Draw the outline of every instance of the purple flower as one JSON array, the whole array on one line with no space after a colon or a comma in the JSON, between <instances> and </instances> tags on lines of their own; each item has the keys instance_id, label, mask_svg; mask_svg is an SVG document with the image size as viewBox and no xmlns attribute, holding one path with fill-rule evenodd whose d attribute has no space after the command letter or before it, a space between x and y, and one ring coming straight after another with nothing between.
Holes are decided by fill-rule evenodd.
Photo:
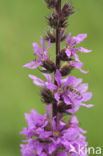
<instances>
[{"instance_id":1,"label":"purple flower","mask_svg":"<svg viewBox=\"0 0 103 156\"><path fill-rule=\"evenodd\" d=\"M23 66L28 68L31 69L35 69L39 66L45 61L49 58L48 57L47 53L50 47L50 39L48 42L48 47L46 50L45 46L45 42L43 38L41 38L40 42L41 40L42 50L40 48L38 44L36 43L31 44L33 45L33 50L34 48L35 54L36 54L38 58L35 60Z\"/></svg>"},{"instance_id":2,"label":"purple flower","mask_svg":"<svg viewBox=\"0 0 103 156\"><path fill-rule=\"evenodd\" d=\"M80 107L80 106L84 106L88 108L94 106L91 104L86 104L86 102L90 100L92 96L92 92L88 92L88 83L82 83L82 78L77 78L73 76L69 76L65 78L61 77L66 76L75 68L79 70L83 73L87 73L89 71L84 71L82 68L84 64L79 60L78 52L88 53L92 51L81 47L76 46L83 41L87 36L87 34L80 34L71 38L71 33L66 37L65 33L65 29L67 25L67 20L70 15L74 12L74 10L70 3L66 2L62 8L61 5L61 1L53 0L46 0L47 5L49 9L54 8L56 12L52 13L49 18L47 16L48 24L52 27L52 31L48 30L44 40L42 37L40 41L42 47L41 49L37 43L32 43L35 54L35 60L23 66L31 69L35 69L39 67L43 68L40 71L44 77L43 79L31 74L27 75L33 80L33 83L39 87L43 87L41 91L41 99L46 105L46 114L42 115L35 111L37 110L32 109L29 114L25 112L25 118L27 122L27 126L20 133L25 136L26 139L20 144L22 156L87 156L87 152L85 149L88 144L86 141L86 137L84 136L87 132L80 127L78 120L74 114ZM48 51L51 47L51 43L55 43L56 50L55 61L53 61L48 55ZM61 49L61 41L66 40L66 45L64 49ZM64 120L64 116L68 114L68 120L66 123ZM49 42L47 48L45 46L45 40ZM63 65L61 61L65 61L67 63Z\"/></svg>"},{"instance_id":3,"label":"purple flower","mask_svg":"<svg viewBox=\"0 0 103 156\"><path fill-rule=\"evenodd\" d=\"M55 79L57 83L57 89L55 85L56 90L55 94L55 98L59 103L61 99L62 96L62 98L67 105L73 105L73 109L68 111L76 110L76 109L78 110L80 105L87 107L91 107L94 105L87 105L81 102L86 102L91 99L92 95L92 93L91 92L87 92L88 88L88 84L84 83L82 85L81 81L82 83L82 79L78 79L72 76L70 76L67 78L62 80L61 78L61 74L60 74L59 70L56 70Z\"/></svg>"},{"instance_id":4,"label":"purple flower","mask_svg":"<svg viewBox=\"0 0 103 156\"><path fill-rule=\"evenodd\" d=\"M75 37L71 37L70 39L71 33L69 33L68 37L66 39L67 43L66 47L66 51L65 52L68 57L68 58L72 58L74 56L75 57L75 61L79 62L80 61L78 56L76 52L79 51L83 53L88 53L92 51L87 49L86 49L82 47L76 48L75 46L84 40L87 36L87 34L80 34Z\"/></svg>"},{"instance_id":5,"label":"purple flower","mask_svg":"<svg viewBox=\"0 0 103 156\"><path fill-rule=\"evenodd\" d=\"M49 114L51 109L51 105L48 105L47 108L47 113L43 116L38 113L34 110L33 111L32 109L30 114L25 114L25 118L27 122L28 126L28 128L24 128L22 132L21 130L21 134L26 136L26 138L30 138L32 136L36 136L40 135L40 137L44 137L45 138L49 136L50 135L52 134L48 132L46 133L44 131L44 127L48 124L48 120L47 122L46 117L48 117L48 113ZM43 134L45 133L45 135Z\"/></svg>"},{"instance_id":6,"label":"purple flower","mask_svg":"<svg viewBox=\"0 0 103 156\"><path fill-rule=\"evenodd\" d=\"M72 104L70 99L68 95L67 94L67 87L69 87L73 82L75 78L76 77L71 76L67 78L62 80L62 77L60 72L58 71L60 70L56 70L55 77L56 82L57 82L55 95L55 99L59 102L61 97L62 97L65 103L68 104Z\"/></svg>"},{"instance_id":7,"label":"purple flower","mask_svg":"<svg viewBox=\"0 0 103 156\"><path fill-rule=\"evenodd\" d=\"M30 78L33 79L33 83L40 87L45 87L51 90L54 90L54 96L58 103L62 100L64 100L65 104L70 105L72 105L73 106L71 110L69 110L69 112L73 112L78 110L80 106L81 105L86 107L90 107L94 106L90 104L90 105L85 104L84 102L86 102L90 100L92 96L92 93L91 92L87 92L88 88L88 84L84 83L82 85L82 79L78 79L72 76L67 77L69 78L62 79L61 72L60 74L59 70L56 70L55 77L55 78L57 85L52 83L52 79L50 74L42 74L45 76L46 80L46 81L43 80L32 75L29 75Z\"/></svg>"},{"instance_id":8,"label":"purple flower","mask_svg":"<svg viewBox=\"0 0 103 156\"><path fill-rule=\"evenodd\" d=\"M83 65L85 65L81 62L71 62L73 61L69 62L70 65L76 68L82 72L82 73L87 74L88 72L89 71L84 71L82 68Z\"/></svg>"},{"instance_id":9,"label":"purple flower","mask_svg":"<svg viewBox=\"0 0 103 156\"><path fill-rule=\"evenodd\" d=\"M29 75L29 76L33 81L33 83L40 87L45 87L49 89L56 89L56 86L51 82L52 78L50 74L47 74L43 73L43 74L46 79L46 81L43 80L33 75Z\"/></svg>"},{"instance_id":10,"label":"purple flower","mask_svg":"<svg viewBox=\"0 0 103 156\"><path fill-rule=\"evenodd\" d=\"M31 146L31 142L30 144L31 140L29 140L28 139L27 144L22 144L20 145L21 149L22 156L35 156L37 155L33 153L34 148L32 144Z\"/></svg>"},{"instance_id":11,"label":"purple flower","mask_svg":"<svg viewBox=\"0 0 103 156\"><path fill-rule=\"evenodd\" d=\"M47 109L47 114L46 114L43 116L42 116L34 110L33 111L32 109L30 114L25 114L26 120L27 120L28 128L24 128L26 129L22 131L21 134L25 135L27 139L28 140L24 142L27 144L22 144L21 147L21 151L23 156L36 156L36 154L39 156L51 156L54 152L56 156L60 156L62 155L66 156L69 152L72 156L73 155L73 151L71 151L71 147L73 147L78 153L78 144L83 149L87 146L87 142L85 140L85 136L84 138L82 134L85 134L86 132L78 126L79 123L76 117L73 115L68 123L66 123L61 120L58 121L58 127L56 127L56 125L55 118L51 120L51 116L48 116L49 113L50 115L50 104ZM61 152L59 152L60 148L65 149ZM75 154L74 156L76 156Z\"/></svg>"},{"instance_id":12,"label":"purple flower","mask_svg":"<svg viewBox=\"0 0 103 156\"><path fill-rule=\"evenodd\" d=\"M43 152L44 150L48 152L48 154L49 154L56 150L56 146L55 145L53 141L52 143L53 129L55 129L55 124L53 119L53 124L50 120L51 118L51 114L49 117L51 105L48 106L47 107L47 113L43 116L42 116L34 110L33 111L32 109L30 114L25 114L25 117L27 121L28 127L29 128L24 128L24 129L21 133L21 134L26 136L27 140L27 141L26 145L21 144L21 151L23 155L24 156L37 156L34 154L45 156L47 155L48 156L47 153ZM32 138L35 137L35 139Z\"/></svg>"}]
</instances>

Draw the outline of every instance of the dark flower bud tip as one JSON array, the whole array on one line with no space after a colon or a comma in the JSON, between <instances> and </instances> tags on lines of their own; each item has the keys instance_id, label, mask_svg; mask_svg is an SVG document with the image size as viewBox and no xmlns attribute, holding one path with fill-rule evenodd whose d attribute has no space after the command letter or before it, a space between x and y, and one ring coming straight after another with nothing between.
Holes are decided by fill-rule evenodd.
<instances>
[{"instance_id":1,"label":"dark flower bud tip","mask_svg":"<svg viewBox=\"0 0 103 156\"><path fill-rule=\"evenodd\" d=\"M56 2L57 4L56 0L45 0L45 2L46 2L49 9L54 9L56 6Z\"/></svg>"},{"instance_id":2,"label":"dark flower bud tip","mask_svg":"<svg viewBox=\"0 0 103 156\"><path fill-rule=\"evenodd\" d=\"M71 5L71 3L65 3L62 9L62 15L67 18L68 17L72 14L74 13L73 8Z\"/></svg>"},{"instance_id":3,"label":"dark flower bud tip","mask_svg":"<svg viewBox=\"0 0 103 156\"><path fill-rule=\"evenodd\" d=\"M55 12L56 13L52 13L50 17L46 18L48 19L48 23L52 28L56 29L58 27L58 23L59 17L57 13Z\"/></svg>"},{"instance_id":4,"label":"dark flower bud tip","mask_svg":"<svg viewBox=\"0 0 103 156\"><path fill-rule=\"evenodd\" d=\"M51 43L55 43L56 41L56 34L55 30L48 30L46 36L45 35L45 40L49 41L50 39ZM66 38L65 30L63 29L61 29L60 32L60 41L64 41Z\"/></svg>"},{"instance_id":5,"label":"dark flower bud tip","mask_svg":"<svg viewBox=\"0 0 103 156\"><path fill-rule=\"evenodd\" d=\"M42 68L43 66L46 70L46 72L51 73L55 71L56 70L56 66L54 62L50 59L48 58L47 60L42 63ZM44 69L44 71L45 71L45 70Z\"/></svg>"},{"instance_id":6,"label":"dark flower bud tip","mask_svg":"<svg viewBox=\"0 0 103 156\"><path fill-rule=\"evenodd\" d=\"M66 65L65 63L65 65L61 67L60 71L62 75L63 76L67 76L69 73L70 75L70 73L73 69L74 67L70 65L69 64L68 62Z\"/></svg>"},{"instance_id":7,"label":"dark flower bud tip","mask_svg":"<svg viewBox=\"0 0 103 156\"><path fill-rule=\"evenodd\" d=\"M67 110L72 108L72 105L67 105L62 101L61 101L58 106L58 112L61 113L65 113L66 111Z\"/></svg>"},{"instance_id":8,"label":"dark flower bud tip","mask_svg":"<svg viewBox=\"0 0 103 156\"><path fill-rule=\"evenodd\" d=\"M62 8L59 20L59 27L65 28L66 26L67 28L67 20L70 15L74 13L73 10L73 9L70 3L65 3L63 8Z\"/></svg>"},{"instance_id":9,"label":"dark flower bud tip","mask_svg":"<svg viewBox=\"0 0 103 156\"><path fill-rule=\"evenodd\" d=\"M49 41L50 39L51 43L55 43L56 39L56 35L54 31L50 30L48 30L46 36L45 35L45 40Z\"/></svg>"},{"instance_id":10,"label":"dark flower bud tip","mask_svg":"<svg viewBox=\"0 0 103 156\"><path fill-rule=\"evenodd\" d=\"M67 25L67 20L70 15L74 13L73 10L73 9L70 3L65 3L64 6L59 14L56 12L52 13L50 17L46 18L48 19L48 23L51 27L55 29L60 28L65 28ZM46 0L48 1L50 0Z\"/></svg>"},{"instance_id":11,"label":"dark flower bud tip","mask_svg":"<svg viewBox=\"0 0 103 156\"><path fill-rule=\"evenodd\" d=\"M42 89L41 93L42 101L47 104L48 104L52 103L53 99L53 95L51 91L49 89L43 88L45 89Z\"/></svg>"}]
</instances>

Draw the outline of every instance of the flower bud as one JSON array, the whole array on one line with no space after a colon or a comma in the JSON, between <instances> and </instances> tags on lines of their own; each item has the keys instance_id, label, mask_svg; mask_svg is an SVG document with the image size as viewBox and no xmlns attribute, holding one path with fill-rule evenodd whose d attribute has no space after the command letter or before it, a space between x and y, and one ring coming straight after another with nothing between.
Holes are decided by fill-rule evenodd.
<instances>
[{"instance_id":1,"label":"flower bud","mask_svg":"<svg viewBox=\"0 0 103 156\"><path fill-rule=\"evenodd\" d=\"M63 61L71 61L73 59L69 58L68 57L65 52L66 49L65 48L61 50L60 55L60 59Z\"/></svg>"},{"instance_id":2,"label":"flower bud","mask_svg":"<svg viewBox=\"0 0 103 156\"><path fill-rule=\"evenodd\" d=\"M45 35L45 40L49 41L50 39L51 43L55 43L56 39L56 35L54 31L50 30L48 30L46 36Z\"/></svg>"},{"instance_id":3,"label":"flower bud","mask_svg":"<svg viewBox=\"0 0 103 156\"><path fill-rule=\"evenodd\" d=\"M73 69L74 67L70 65L69 64L68 62L66 65L65 63L65 65L61 67L60 71L62 75L63 76L67 76L69 73L70 75L70 73Z\"/></svg>"},{"instance_id":4,"label":"flower bud","mask_svg":"<svg viewBox=\"0 0 103 156\"><path fill-rule=\"evenodd\" d=\"M73 10L73 8L70 3L65 3L62 9L62 14L65 18L69 18L67 17L74 13Z\"/></svg>"},{"instance_id":5,"label":"flower bud","mask_svg":"<svg viewBox=\"0 0 103 156\"><path fill-rule=\"evenodd\" d=\"M56 41L56 33L54 29L52 30L48 30L46 36L45 35L45 40L49 41L50 39L51 43L55 43ZM62 29L60 31L60 40L63 41L67 38L66 37L65 31L66 30Z\"/></svg>"},{"instance_id":6,"label":"flower bud","mask_svg":"<svg viewBox=\"0 0 103 156\"><path fill-rule=\"evenodd\" d=\"M52 28L56 29L58 27L58 23L59 19L58 15L55 11L55 13L52 13L50 17L46 18L48 19L48 23Z\"/></svg>"},{"instance_id":7,"label":"flower bud","mask_svg":"<svg viewBox=\"0 0 103 156\"><path fill-rule=\"evenodd\" d=\"M45 0L45 2L46 2L49 9L54 9L56 6L56 0Z\"/></svg>"},{"instance_id":8,"label":"flower bud","mask_svg":"<svg viewBox=\"0 0 103 156\"><path fill-rule=\"evenodd\" d=\"M67 27L67 22L65 17L61 14L59 21L59 27L63 28Z\"/></svg>"},{"instance_id":9,"label":"flower bud","mask_svg":"<svg viewBox=\"0 0 103 156\"><path fill-rule=\"evenodd\" d=\"M57 109L59 113L65 113L66 111L67 110L72 108L72 105L67 105L63 102L65 101L61 101L58 105L58 109Z\"/></svg>"},{"instance_id":10,"label":"flower bud","mask_svg":"<svg viewBox=\"0 0 103 156\"><path fill-rule=\"evenodd\" d=\"M74 13L73 10L73 9L70 3L65 3L63 9L62 7L61 14L59 20L59 27L65 28L66 26L67 28L67 20L70 15Z\"/></svg>"},{"instance_id":11,"label":"flower bud","mask_svg":"<svg viewBox=\"0 0 103 156\"><path fill-rule=\"evenodd\" d=\"M56 70L56 66L54 62L50 59L48 58L47 60L42 63L42 68L43 66L46 70L46 72L51 73L55 71Z\"/></svg>"},{"instance_id":12,"label":"flower bud","mask_svg":"<svg viewBox=\"0 0 103 156\"><path fill-rule=\"evenodd\" d=\"M49 89L45 88L43 88L41 92L42 101L47 104L49 104L53 101L53 97L54 98L52 93Z\"/></svg>"},{"instance_id":13,"label":"flower bud","mask_svg":"<svg viewBox=\"0 0 103 156\"><path fill-rule=\"evenodd\" d=\"M64 41L66 38L65 29L61 29L60 32L60 37L61 41Z\"/></svg>"}]
</instances>

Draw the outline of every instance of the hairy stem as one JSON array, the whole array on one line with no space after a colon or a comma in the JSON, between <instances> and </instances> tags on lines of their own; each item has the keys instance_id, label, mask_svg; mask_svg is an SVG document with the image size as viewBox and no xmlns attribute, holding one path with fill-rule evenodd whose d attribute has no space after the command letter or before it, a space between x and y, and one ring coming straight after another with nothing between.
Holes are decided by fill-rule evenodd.
<instances>
[{"instance_id":1,"label":"hairy stem","mask_svg":"<svg viewBox=\"0 0 103 156\"><path fill-rule=\"evenodd\" d=\"M59 56L60 50L60 29L61 28L57 27L56 32L56 69L59 69L60 67L60 60ZM61 10L61 0L58 0L57 3L56 9L59 16L60 16ZM56 116L56 120L57 118L57 103L55 103L57 102L53 103L53 116ZM56 82L54 79L55 83L56 85Z\"/></svg>"}]
</instances>

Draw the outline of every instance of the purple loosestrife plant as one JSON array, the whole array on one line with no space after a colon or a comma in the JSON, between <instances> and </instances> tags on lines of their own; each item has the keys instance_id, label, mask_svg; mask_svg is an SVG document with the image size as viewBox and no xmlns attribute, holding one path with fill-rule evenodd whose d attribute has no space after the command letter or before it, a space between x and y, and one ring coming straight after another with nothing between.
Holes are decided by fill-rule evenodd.
<instances>
[{"instance_id":1,"label":"purple loosestrife plant","mask_svg":"<svg viewBox=\"0 0 103 156\"><path fill-rule=\"evenodd\" d=\"M70 75L71 71L76 68L83 72L83 73L88 73L82 69L83 65L78 56L79 52L86 53L92 52L91 51L82 47L78 47L78 44L84 40L87 36L87 34L80 34L76 36L72 37L70 32L69 35L66 35L65 30L67 26L67 21L70 15L74 14L74 10L70 3L71 2L66 2L62 7L62 0L45 0L49 9L53 9L53 13L47 18L48 25L52 28L48 30L45 37L42 37L40 41L42 46L42 50L37 43L33 43L33 47L35 54L36 58L31 62L23 66L33 70L38 68L45 78L45 80L43 80L34 75L28 75L33 81L34 84L42 88L40 96L42 100L46 105L46 112L43 116L38 113L34 110L30 110L30 114L25 114L25 118L28 126L21 131L21 134L25 136L26 140L21 145L21 150L22 156L87 156L86 148L88 144L84 135L87 132L79 127L79 122L74 113L79 110L80 106L84 106L88 108L93 106L92 104L86 105L88 104L84 103L91 99L92 93L88 91L88 83L82 83L83 80ZM52 43L56 44L56 58L54 62L48 54ZM66 40L66 46L61 50L61 42ZM67 114L69 120L65 123L64 118ZM49 41L46 49L45 45L45 41Z\"/></svg>"}]
</instances>

